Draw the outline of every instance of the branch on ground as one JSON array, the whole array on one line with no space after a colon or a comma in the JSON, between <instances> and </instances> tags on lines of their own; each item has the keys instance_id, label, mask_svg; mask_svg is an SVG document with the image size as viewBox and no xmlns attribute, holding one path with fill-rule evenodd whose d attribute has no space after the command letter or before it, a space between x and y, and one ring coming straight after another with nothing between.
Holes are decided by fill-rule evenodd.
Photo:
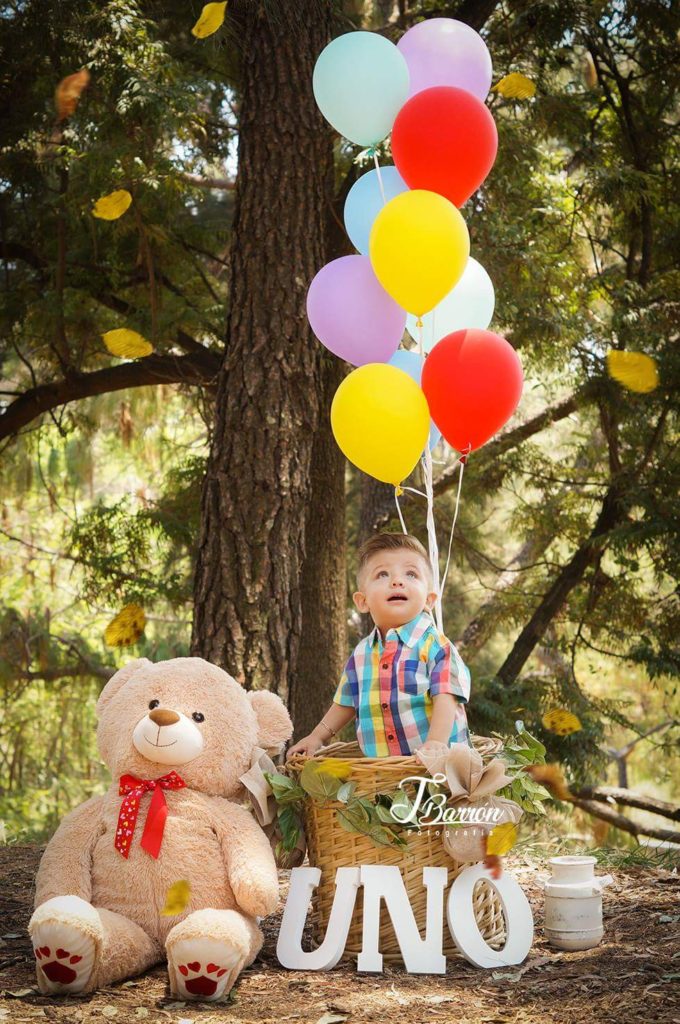
<instances>
[{"instance_id":1,"label":"branch on ground","mask_svg":"<svg viewBox=\"0 0 680 1024\"><path fill-rule=\"evenodd\" d=\"M570 802L595 817L606 822L611 825L636 837L642 835L666 842L680 844L680 832L647 826L633 821L627 817L597 802L573 797Z\"/></svg>"},{"instance_id":2,"label":"branch on ground","mask_svg":"<svg viewBox=\"0 0 680 1024\"><path fill-rule=\"evenodd\" d=\"M655 798L633 792L629 790L616 787L602 786L586 786L574 791L574 796L587 800L608 803L612 801L617 803L647 811L675 821L680 821L680 807Z\"/></svg>"},{"instance_id":3,"label":"branch on ground","mask_svg":"<svg viewBox=\"0 0 680 1024\"><path fill-rule=\"evenodd\" d=\"M680 844L680 832L650 826L634 821L610 807L597 801L611 799L605 795L608 787L584 787L577 791L572 792L567 785L559 765L554 763L543 765L530 765L526 770L533 780L548 788L554 798L578 807L592 816L636 837L643 835L663 841ZM613 792L624 796L628 805L638 807L679 821L680 809L660 801L656 801L639 794L633 794L628 791L613 790ZM578 794L587 792L591 793L594 799L586 799Z\"/></svg>"}]
</instances>

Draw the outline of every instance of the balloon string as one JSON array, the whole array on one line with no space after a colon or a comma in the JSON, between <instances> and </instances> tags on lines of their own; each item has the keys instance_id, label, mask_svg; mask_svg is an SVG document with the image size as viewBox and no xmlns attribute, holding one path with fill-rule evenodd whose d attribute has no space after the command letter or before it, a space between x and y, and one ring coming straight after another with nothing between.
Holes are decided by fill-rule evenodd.
<instances>
[{"instance_id":1,"label":"balloon string","mask_svg":"<svg viewBox=\"0 0 680 1024\"><path fill-rule=\"evenodd\" d=\"M384 189L380 166L378 160L377 154L374 150L373 154L378 180L383 205L386 205L386 197Z\"/></svg>"},{"instance_id":2,"label":"balloon string","mask_svg":"<svg viewBox=\"0 0 680 1024\"><path fill-rule=\"evenodd\" d=\"M439 631L443 633L443 616L441 594L441 589L439 583L439 556L434 515L432 460L431 456L429 430L425 445L423 462L425 489L427 504L427 517L428 551L433 573L433 588L437 596L434 606L434 617ZM417 319L418 337L418 348L422 365L424 361L423 338L423 324L420 314Z\"/></svg>"},{"instance_id":3,"label":"balloon string","mask_svg":"<svg viewBox=\"0 0 680 1024\"><path fill-rule=\"evenodd\" d=\"M406 486L401 489L405 491L409 491L422 497L427 499L427 494L422 491L412 487Z\"/></svg>"},{"instance_id":4,"label":"balloon string","mask_svg":"<svg viewBox=\"0 0 680 1024\"><path fill-rule=\"evenodd\" d=\"M433 588L437 596L434 607L435 621L439 630L443 633L443 616L441 595L442 591L439 582L439 556L434 515L432 471L432 463L428 437L425 447L424 455L425 485L427 497L427 517L428 549L433 572Z\"/></svg>"},{"instance_id":5,"label":"balloon string","mask_svg":"<svg viewBox=\"0 0 680 1024\"><path fill-rule=\"evenodd\" d=\"M446 564L439 593L440 601L443 597L444 589L448 573L450 563L453 537L459 510L459 506L463 479L463 475L467 454L469 454L469 446L466 454L462 456L459 461L460 470L454 514L450 534Z\"/></svg>"},{"instance_id":6,"label":"balloon string","mask_svg":"<svg viewBox=\"0 0 680 1024\"><path fill-rule=\"evenodd\" d=\"M399 518L401 525L403 533L406 534L408 533L399 503L399 499L398 495L401 488L395 487L395 501Z\"/></svg>"}]
</instances>

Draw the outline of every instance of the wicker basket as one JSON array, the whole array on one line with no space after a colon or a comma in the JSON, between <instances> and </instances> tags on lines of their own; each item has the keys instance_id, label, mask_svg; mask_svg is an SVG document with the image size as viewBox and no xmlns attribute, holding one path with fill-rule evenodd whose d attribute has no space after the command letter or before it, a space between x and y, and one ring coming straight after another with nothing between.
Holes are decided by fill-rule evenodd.
<instances>
[{"instance_id":1,"label":"wicker basket","mask_svg":"<svg viewBox=\"0 0 680 1024\"><path fill-rule=\"evenodd\" d=\"M446 852L437 829L426 828L419 834L413 831L401 832L409 848L376 846L368 837L346 831L336 821L336 810L343 805L335 802L322 806L310 799L305 802L305 825L310 865L321 868L321 880L313 898L311 919L314 941L321 944L325 935L335 893L336 868L361 864L395 865L399 867L420 932L424 935L426 912L426 891L422 882L422 868L427 865L447 867L448 873L447 888L466 865L456 862ZM340 758L351 763L352 771L348 781L356 782L356 794L371 797L378 793L394 793L402 779L424 773L425 769L415 757L365 758L357 743L336 743L319 750L314 759ZM501 904L493 888L481 880L475 887L473 897L476 920L482 936L494 948L501 948L505 940L505 924ZM356 957L362 948L362 919L363 899L360 887L344 953L344 957ZM387 910L382 907L380 924L380 950L387 960L401 960L401 954ZM475 736L473 744L483 757L496 754L501 747L497 741ZM444 930L444 954L449 957L459 955L446 927ZM289 763L294 772L303 766L305 758L295 758Z\"/></svg>"}]
</instances>

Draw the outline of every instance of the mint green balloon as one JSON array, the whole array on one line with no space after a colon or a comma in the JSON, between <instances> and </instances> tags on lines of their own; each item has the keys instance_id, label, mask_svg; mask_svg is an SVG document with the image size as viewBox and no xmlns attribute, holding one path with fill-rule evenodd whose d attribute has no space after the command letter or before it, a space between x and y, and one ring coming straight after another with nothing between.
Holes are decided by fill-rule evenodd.
<instances>
[{"instance_id":1,"label":"mint green balloon","mask_svg":"<svg viewBox=\"0 0 680 1024\"><path fill-rule=\"evenodd\" d=\"M405 59L395 45L384 37L372 32L356 31L339 36L326 46L317 60L313 75L313 89L316 101L323 115L340 134L351 141L363 146L373 146L382 140L391 131L396 115L407 99L409 90L409 72Z\"/></svg>"}]
</instances>

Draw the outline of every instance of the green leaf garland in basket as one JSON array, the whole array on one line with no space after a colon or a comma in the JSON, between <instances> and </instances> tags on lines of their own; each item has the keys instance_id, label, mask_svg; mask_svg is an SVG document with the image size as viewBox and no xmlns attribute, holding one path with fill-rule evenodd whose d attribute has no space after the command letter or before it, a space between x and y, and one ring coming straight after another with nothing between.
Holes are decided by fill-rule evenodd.
<instances>
[{"instance_id":1,"label":"green leaf garland in basket","mask_svg":"<svg viewBox=\"0 0 680 1024\"><path fill-rule=\"evenodd\" d=\"M282 851L294 850L301 832L305 799L310 799L322 806L332 802L342 804L336 811L338 822L346 831L367 836L376 846L393 846L404 849L408 847L402 833L418 829L417 823L402 824L392 816L391 807L399 808L400 817L407 817L413 803L405 790L376 794L372 799L355 795L356 783L349 781L351 764L338 758L329 757L321 760L311 759L306 760L297 780L281 773L264 773L277 802ZM512 777L512 784L499 791L498 795L516 801L525 812L536 815L545 814L543 802L551 797L547 790L528 775L526 770L531 764L545 764L545 747L525 729L522 722L516 722L517 735L505 740L502 756L507 765L506 774ZM430 795L445 791L432 782L426 787ZM449 827L466 827L464 822Z\"/></svg>"}]
</instances>

